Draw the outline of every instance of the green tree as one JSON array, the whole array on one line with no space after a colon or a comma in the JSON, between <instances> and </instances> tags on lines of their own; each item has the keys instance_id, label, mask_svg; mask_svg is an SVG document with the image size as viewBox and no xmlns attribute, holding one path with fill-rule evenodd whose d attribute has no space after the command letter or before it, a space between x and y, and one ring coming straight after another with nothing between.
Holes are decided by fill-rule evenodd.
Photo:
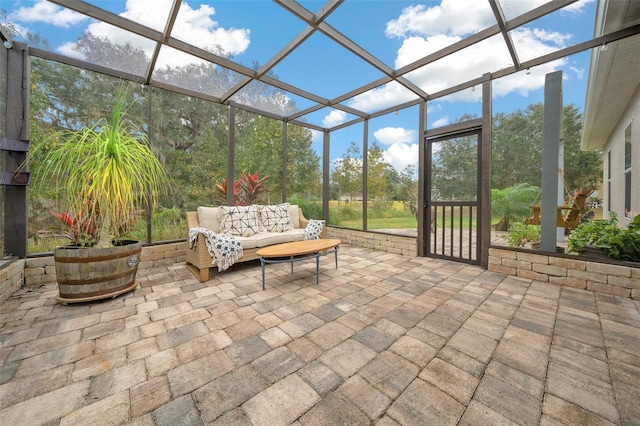
<instances>
[{"instance_id":1,"label":"green tree","mask_svg":"<svg viewBox=\"0 0 640 426\"><path fill-rule=\"evenodd\" d=\"M388 186L391 166L384 160L384 153L377 142L373 142L368 151L367 160L368 158L368 166L367 187L369 200L373 200L374 208L379 207L381 202L386 200L388 192Z\"/></svg>"},{"instance_id":2,"label":"green tree","mask_svg":"<svg viewBox=\"0 0 640 426\"><path fill-rule=\"evenodd\" d=\"M598 188L598 186L602 179L602 162L601 153L596 151L581 151L580 146L583 125L582 118L578 108L572 104L564 107L563 129L565 161L564 176L565 184L571 196L579 192L589 194Z\"/></svg>"},{"instance_id":3,"label":"green tree","mask_svg":"<svg viewBox=\"0 0 640 426\"><path fill-rule=\"evenodd\" d=\"M334 169L331 175L331 180L337 191L337 196L339 201L338 205L340 206L340 201L342 197L348 195L350 205L355 192L360 192L362 188L362 160L360 148L356 145L355 141L352 141L349 148L343 155L341 159L335 162Z\"/></svg>"},{"instance_id":4,"label":"green tree","mask_svg":"<svg viewBox=\"0 0 640 426\"><path fill-rule=\"evenodd\" d=\"M525 110L518 110L510 114L498 113L494 118L492 141L492 188L505 188L523 182L536 186L541 186L541 175L544 108L542 103L529 105ZM588 193L595 189L601 178L601 163L600 154L596 152L584 152L579 149L582 129L582 117L577 107L571 104L564 107L563 114L564 172L566 190L571 194L581 190Z\"/></svg>"},{"instance_id":5,"label":"green tree","mask_svg":"<svg viewBox=\"0 0 640 426\"><path fill-rule=\"evenodd\" d=\"M524 182L537 186L541 186L542 131L543 127L543 104L531 104L524 110L518 110L509 114L499 113L495 115L494 120L492 136L492 188L506 188Z\"/></svg>"},{"instance_id":6,"label":"green tree","mask_svg":"<svg viewBox=\"0 0 640 426\"><path fill-rule=\"evenodd\" d=\"M405 209L410 211L412 215L416 215L417 209L418 183L415 178L416 172L414 164L408 164L403 170L400 175L400 183L398 193L397 191L396 199L403 202Z\"/></svg>"},{"instance_id":7,"label":"green tree","mask_svg":"<svg viewBox=\"0 0 640 426\"><path fill-rule=\"evenodd\" d=\"M445 200L475 200L477 191L477 139L472 136L464 136L447 139L443 141L434 143L434 152L432 162L432 189L434 199Z\"/></svg>"},{"instance_id":8,"label":"green tree","mask_svg":"<svg viewBox=\"0 0 640 426\"><path fill-rule=\"evenodd\" d=\"M295 125L288 125L287 130L287 199L294 195L305 198L316 197L321 195L321 177L320 158L312 148L312 136L311 131L307 128Z\"/></svg>"},{"instance_id":9,"label":"green tree","mask_svg":"<svg viewBox=\"0 0 640 426\"><path fill-rule=\"evenodd\" d=\"M155 88L152 93L152 114L149 128L151 141L158 155L172 175L179 190L162 204L166 207L176 206L181 209L193 209L200 205L212 205L216 203L214 187L215 183L225 178L227 170L228 142L227 132L228 116L228 108L200 99Z\"/></svg>"},{"instance_id":10,"label":"green tree","mask_svg":"<svg viewBox=\"0 0 640 426\"><path fill-rule=\"evenodd\" d=\"M283 145L282 122L264 116L252 115L247 123L241 129L237 136L235 172L246 171L259 172L261 176L269 176L266 186L271 202L278 202L282 200L282 173ZM312 148L311 132L304 127L289 125L287 129L287 194L287 198L295 194L306 196L316 195L320 193L320 159Z\"/></svg>"}]
</instances>

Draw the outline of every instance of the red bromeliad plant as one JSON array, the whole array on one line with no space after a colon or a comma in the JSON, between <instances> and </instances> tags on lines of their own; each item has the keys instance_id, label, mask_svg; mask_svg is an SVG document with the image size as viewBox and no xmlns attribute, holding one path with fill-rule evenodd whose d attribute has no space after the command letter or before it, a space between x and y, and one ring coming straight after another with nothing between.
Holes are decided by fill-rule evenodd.
<instances>
[{"instance_id":1,"label":"red bromeliad plant","mask_svg":"<svg viewBox=\"0 0 640 426\"><path fill-rule=\"evenodd\" d=\"M72 212L61 212L49 211L60 223L66 227L64 235L70 242L71 246L84 247L93 247L99 239L99 233L102 223L101 215L98 207L96 203L92 201L87 201L87 205L76 215ZM134 225L137 218L141 216L144 212L143 210L137 210L130 218L128 222L122 223L118 229L118 234L127 234Z\"/></svg>"},{"instance_id":2,"label":"red bromeliad plant","mask_svg":"<svg viewBox=\"0 0 640 426\"><path fill-rule=\"evenodd\" d=\"M256 202L260 194L265 192L264 183L269 177L265 176L260 179L258 173L245 172L241 172L240 177L233 183L233 195L234 205L250 205ZM221 183L216 184L215 188L218 194L226 201L227 193L227 179L223 179Z\"/></svg>"},{"instance_id":3,"label":"red bromeliad plant","mask_svg":"<svg viewBox=\"0 0 640 426\"><path fill-rule=\"evenodd\" d=\"M220 183L216 183L215 189L218 194L223 201L226 202L227 196L227 188L228 182L226 178ZM233 187L233 193L234 205L239 205L237 199L238 201L238 194L239 182L235 181Z\"/></svg>"},{"instance_id":4,"label":"red bromeliad plant","mask_svg":"<svg viewBox=\"0 0 640 426\"><path fill-rule=\"evenodd\" d=\"M89 247L93 246L98 239L98 230L100 227L92 216L87 214L83 211L76 216L64 212L58 213L51 211L51 214L61 223L67 227L64 235L74 246Z\"/></svg>"}]
</instances>

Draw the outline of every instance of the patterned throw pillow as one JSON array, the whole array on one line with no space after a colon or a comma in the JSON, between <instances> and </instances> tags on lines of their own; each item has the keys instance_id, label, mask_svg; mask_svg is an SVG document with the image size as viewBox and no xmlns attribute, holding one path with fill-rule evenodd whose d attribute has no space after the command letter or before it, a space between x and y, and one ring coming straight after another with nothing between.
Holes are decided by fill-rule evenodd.
<instances>
[{"instance_id":1,"label":"patterned throw pillow","mask_svg":"<svg viewBox=\"0 0 640 426\"><path fill-rule=\"evenodd\" d=\"M304 231L304 240L320 239L324 225L324 220L316 220L310 219Z\"/></svg>"},{"instance_id":2,"label":"patterned throw pillow","mask_svg":"<svg viewBox=\"0 0 640 426\"><path fill-rule=\"evenodd\" d=\"M281 203L283 204L271 205L266 205L260 206L260 215L261 223L265 231L270 232L281 232L288 231L293 229L291 218L289 212L289 203Z\"/></svg>"},{"instance_id":3,"label":"patterned throw pillow","mask_svg":"<svg viewBox=\"0 0 640 426\"><path fill-rule=\"evenodd\" d=\"M256 205L251 205L249 206L220 206L220 233L226 233L232 235L244 236L247 237L256 234L260 229L259 213Z\"/></svg>"}]
</instances>

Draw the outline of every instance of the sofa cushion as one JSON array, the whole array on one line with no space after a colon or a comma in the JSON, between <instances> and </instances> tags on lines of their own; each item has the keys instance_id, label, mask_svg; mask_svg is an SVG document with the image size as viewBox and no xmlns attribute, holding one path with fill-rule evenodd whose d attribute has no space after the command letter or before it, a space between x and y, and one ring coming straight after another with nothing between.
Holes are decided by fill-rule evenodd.
<instances>
[{"instance_id":1,"label":"sofa cushion","mask_svg":"<svg viewBox=\"0 0 640 426\"><path fill-rule=\"evenodd\" d=\"M300 228L299 209L298 205L289 205L289 211L292 225L294 229Z\"/></svg>"},{"instance_id":2,"label":"sofa cushion","mask_svg":"<svg viewBox=\"0 0 640 426\"><path fill-rule=\"evenodd\" d=\"M271 205L263 205L259 206L260 216L261 223L264 231L269 232L282 232L291 230L293 228L289 212L289 203L281 203L283 204Z\"/></svg>"},{"instance_id":3,"label":"sofa cushion","mask_svg":"<svg viewBox=\"0 0 640 426\"><path fill-rule=\"evenodd\" d=\"M199 226L209 229L214 232L219 233L220 231L220 226L219 209L216 207L198 207L197 211Z\"/></svg>"},{"instance_id":4,"label":"sofa cushion","mask_svg":"<svg viewBox=\"0 0 640 426\"><path fill-rule=\"evenodd\" d=\"M239 236L235 238L240 242L243 249L259 248L277 244L303 240L304 236L304 229L293 229L293 230L281 232L262 232L246 237Z\"/></svg>"},{"instance_id":5,"label":"sofa cushion","mask_svg":"<svg viewBox=\"0 0 640 426\"><path fill-rule=\"evenodd\" d=\"M260 222L258 210L256 205L252 205L248 206L220 206L220 233L227 233L236 236L243 236L248 237L253 235L260 231Z\"/></svg>"}]
</instances>

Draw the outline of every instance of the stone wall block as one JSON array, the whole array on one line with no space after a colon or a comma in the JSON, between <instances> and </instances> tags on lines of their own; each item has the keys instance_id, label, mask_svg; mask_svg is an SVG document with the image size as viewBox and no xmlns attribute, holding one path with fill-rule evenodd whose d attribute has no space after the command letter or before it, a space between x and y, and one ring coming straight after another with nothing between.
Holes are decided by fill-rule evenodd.
<instances>
[{"instance_id":1,"label":"stone wall block","mask_svg":"<svg viewBox=\"0 0 640 426\"><path fill-rule=\"evenodd\" d=\"M627 297L627 298L631 297L631 289L618 287L605 284L599 282L587 281L587 290L607 294L623 297Z\"/></svg>"},{"instance_id":2,"label":"stone wall block","mask_svg":"<svg viewBox=\"0 0 640 426\"><path fill-rule=\"evenodd\" d=\"M549 278L547 274L544 274L525 269L517 269L517 276L530 279L544 282L548 282Z\"/></svg>"},{"instance_id":3,"label":"stone wall block","mask_svg":"<svg viewBox=\"0 0 640 426\"><path fill-rule=\"evenodd\" d=\"M558 277L562 277L567 276L567 269L562 267L547 265L549 264L544 264L532 263L532 269L533 271L554 276Z\"/></svg>"}]
</instances>

